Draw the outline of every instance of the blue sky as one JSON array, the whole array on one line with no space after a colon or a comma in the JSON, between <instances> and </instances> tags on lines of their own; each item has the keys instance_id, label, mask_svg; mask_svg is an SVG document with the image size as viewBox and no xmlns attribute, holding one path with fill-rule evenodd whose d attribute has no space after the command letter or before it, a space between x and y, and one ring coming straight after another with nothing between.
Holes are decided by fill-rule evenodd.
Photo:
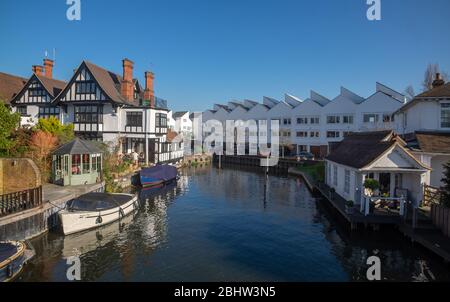
<instances>
[{"instance_id":1,"label":"blue sky","mask_svg":"<svg viewBox=\"0 0 450 302\"><path fill-rule=\"evenodd\" d=\"M286 92L307 99L310 88L330 98L337 96L341 85L367 97L374 92L375 82L379 81L402 92L411 83L419 93L424 71L428 63L438 62L443 70L450 71L450 17L450 0L382 0L382 21L370 22L366 19L367 0L188 0L132 1L82 0L82 20L69 22L66 18L66 0L31 1L17 0L0 0L0 71L26 76L31 75L31 64L41 64L46 49L52 57L53 48L57 48L54 77L68 81L73 70L84 59L121 74L121 61L125 56L135 61L135 75L143 81L144 70L151 70L156 73L155 90L157 96L167 99L174 110L204 110L219 102L245 98L260 101L264 95L281 99Z\"/></svg>"}]
</instances>

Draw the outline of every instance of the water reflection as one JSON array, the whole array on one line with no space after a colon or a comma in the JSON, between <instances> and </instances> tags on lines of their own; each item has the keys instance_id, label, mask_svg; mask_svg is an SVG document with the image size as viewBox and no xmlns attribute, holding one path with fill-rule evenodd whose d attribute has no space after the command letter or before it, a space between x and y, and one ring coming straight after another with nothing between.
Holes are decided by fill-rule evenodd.
<instances>
[{"instance_id":1,"label":"water reflection","mask_svg":"<svg viewBox=\"0 0 450 302\"><path fill-rule=\"evenodd\" d=\"M101 229L65 237L57 233L50 233L33 241L38 255L26 269L20 279L27 281L65 281L66 258L78 254L82 263L82 280L88 281L364 281L366 277L366 258L376 253L382 260L382 275L385 280L402 281L418 281L449 280L448 271L439 260L431 257L400 236L396 230L386 229L376 233L370 232L351 233L336 214L320 199L310 193L301 179L278 175L268 175L247 171L198 167L185 170L179 181L167 186L140 191L140 209L136 214Z\"/></svg>"}]
</instances>

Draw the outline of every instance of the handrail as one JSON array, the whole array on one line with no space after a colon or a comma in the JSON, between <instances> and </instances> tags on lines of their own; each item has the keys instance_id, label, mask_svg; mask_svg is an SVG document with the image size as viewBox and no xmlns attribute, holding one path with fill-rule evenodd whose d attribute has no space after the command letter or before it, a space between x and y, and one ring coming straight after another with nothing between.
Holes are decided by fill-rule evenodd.
<instances>
[{"instance_id":1,"label":"handrail","mask_svg":"<svg viewBox=\"0 0 450 302\"><path fill-rule=\"evenodd\" d=\"M372 203L376 201L398 201L400 204L400 208L399 215L403 217L405 213L406 198L402 197L398 198L394 197L371 196L363 195L364 202L361 203L361 212L367 217L370 213L370 203Z\"/></svg>"},{"instance_id":2,"label":"handrail","mask_svg":"<svg viewBox=\"0 0 450 302\"><path fill-rule=\"evenodd\" d=\"M42 195L42 186L34 188L17 192L9 193L0 195L0 217L6 216L15 213L40 206L43 200Z\"/></svg>"}]
</instances>

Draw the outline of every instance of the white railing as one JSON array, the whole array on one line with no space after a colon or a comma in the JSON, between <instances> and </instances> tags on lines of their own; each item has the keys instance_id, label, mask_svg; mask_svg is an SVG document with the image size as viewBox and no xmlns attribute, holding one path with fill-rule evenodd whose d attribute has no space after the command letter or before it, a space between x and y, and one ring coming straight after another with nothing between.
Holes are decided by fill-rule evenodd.
<instances>
[{"instance_id":1,"label":"white railing","mask_svg":"<svg viewBox=\"0 0 450 302\"><path fill-rule=\"evenodd\" d=\"M399 202L400 207L399 211L399 215L403 217L405 213L405 211L406 199L402 197L400 198L385 197L375 196L364 196L361 205L360 211L367 217L370 213L370 204L373 203L380 201L382 203L395 202Z\"/></svg>"}]
</instances>

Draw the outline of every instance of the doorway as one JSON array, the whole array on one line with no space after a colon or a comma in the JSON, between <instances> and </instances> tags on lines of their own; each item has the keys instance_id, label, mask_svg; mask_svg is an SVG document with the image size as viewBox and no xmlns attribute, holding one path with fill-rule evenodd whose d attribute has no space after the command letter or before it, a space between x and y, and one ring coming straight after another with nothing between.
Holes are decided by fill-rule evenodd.
<instances>
[{"instance_id":1,"label":"doorway","mask_svg":"<svg viewBox=\"0 0 450 302\"><path fill-rule=\"evenodd\" d=\"M380 173L379 176L380 191L381 195L386 195L386 193L389 197L391 191L390 190L391 178L391 174L389 173Z\"/></svg>"}]
</instances>

